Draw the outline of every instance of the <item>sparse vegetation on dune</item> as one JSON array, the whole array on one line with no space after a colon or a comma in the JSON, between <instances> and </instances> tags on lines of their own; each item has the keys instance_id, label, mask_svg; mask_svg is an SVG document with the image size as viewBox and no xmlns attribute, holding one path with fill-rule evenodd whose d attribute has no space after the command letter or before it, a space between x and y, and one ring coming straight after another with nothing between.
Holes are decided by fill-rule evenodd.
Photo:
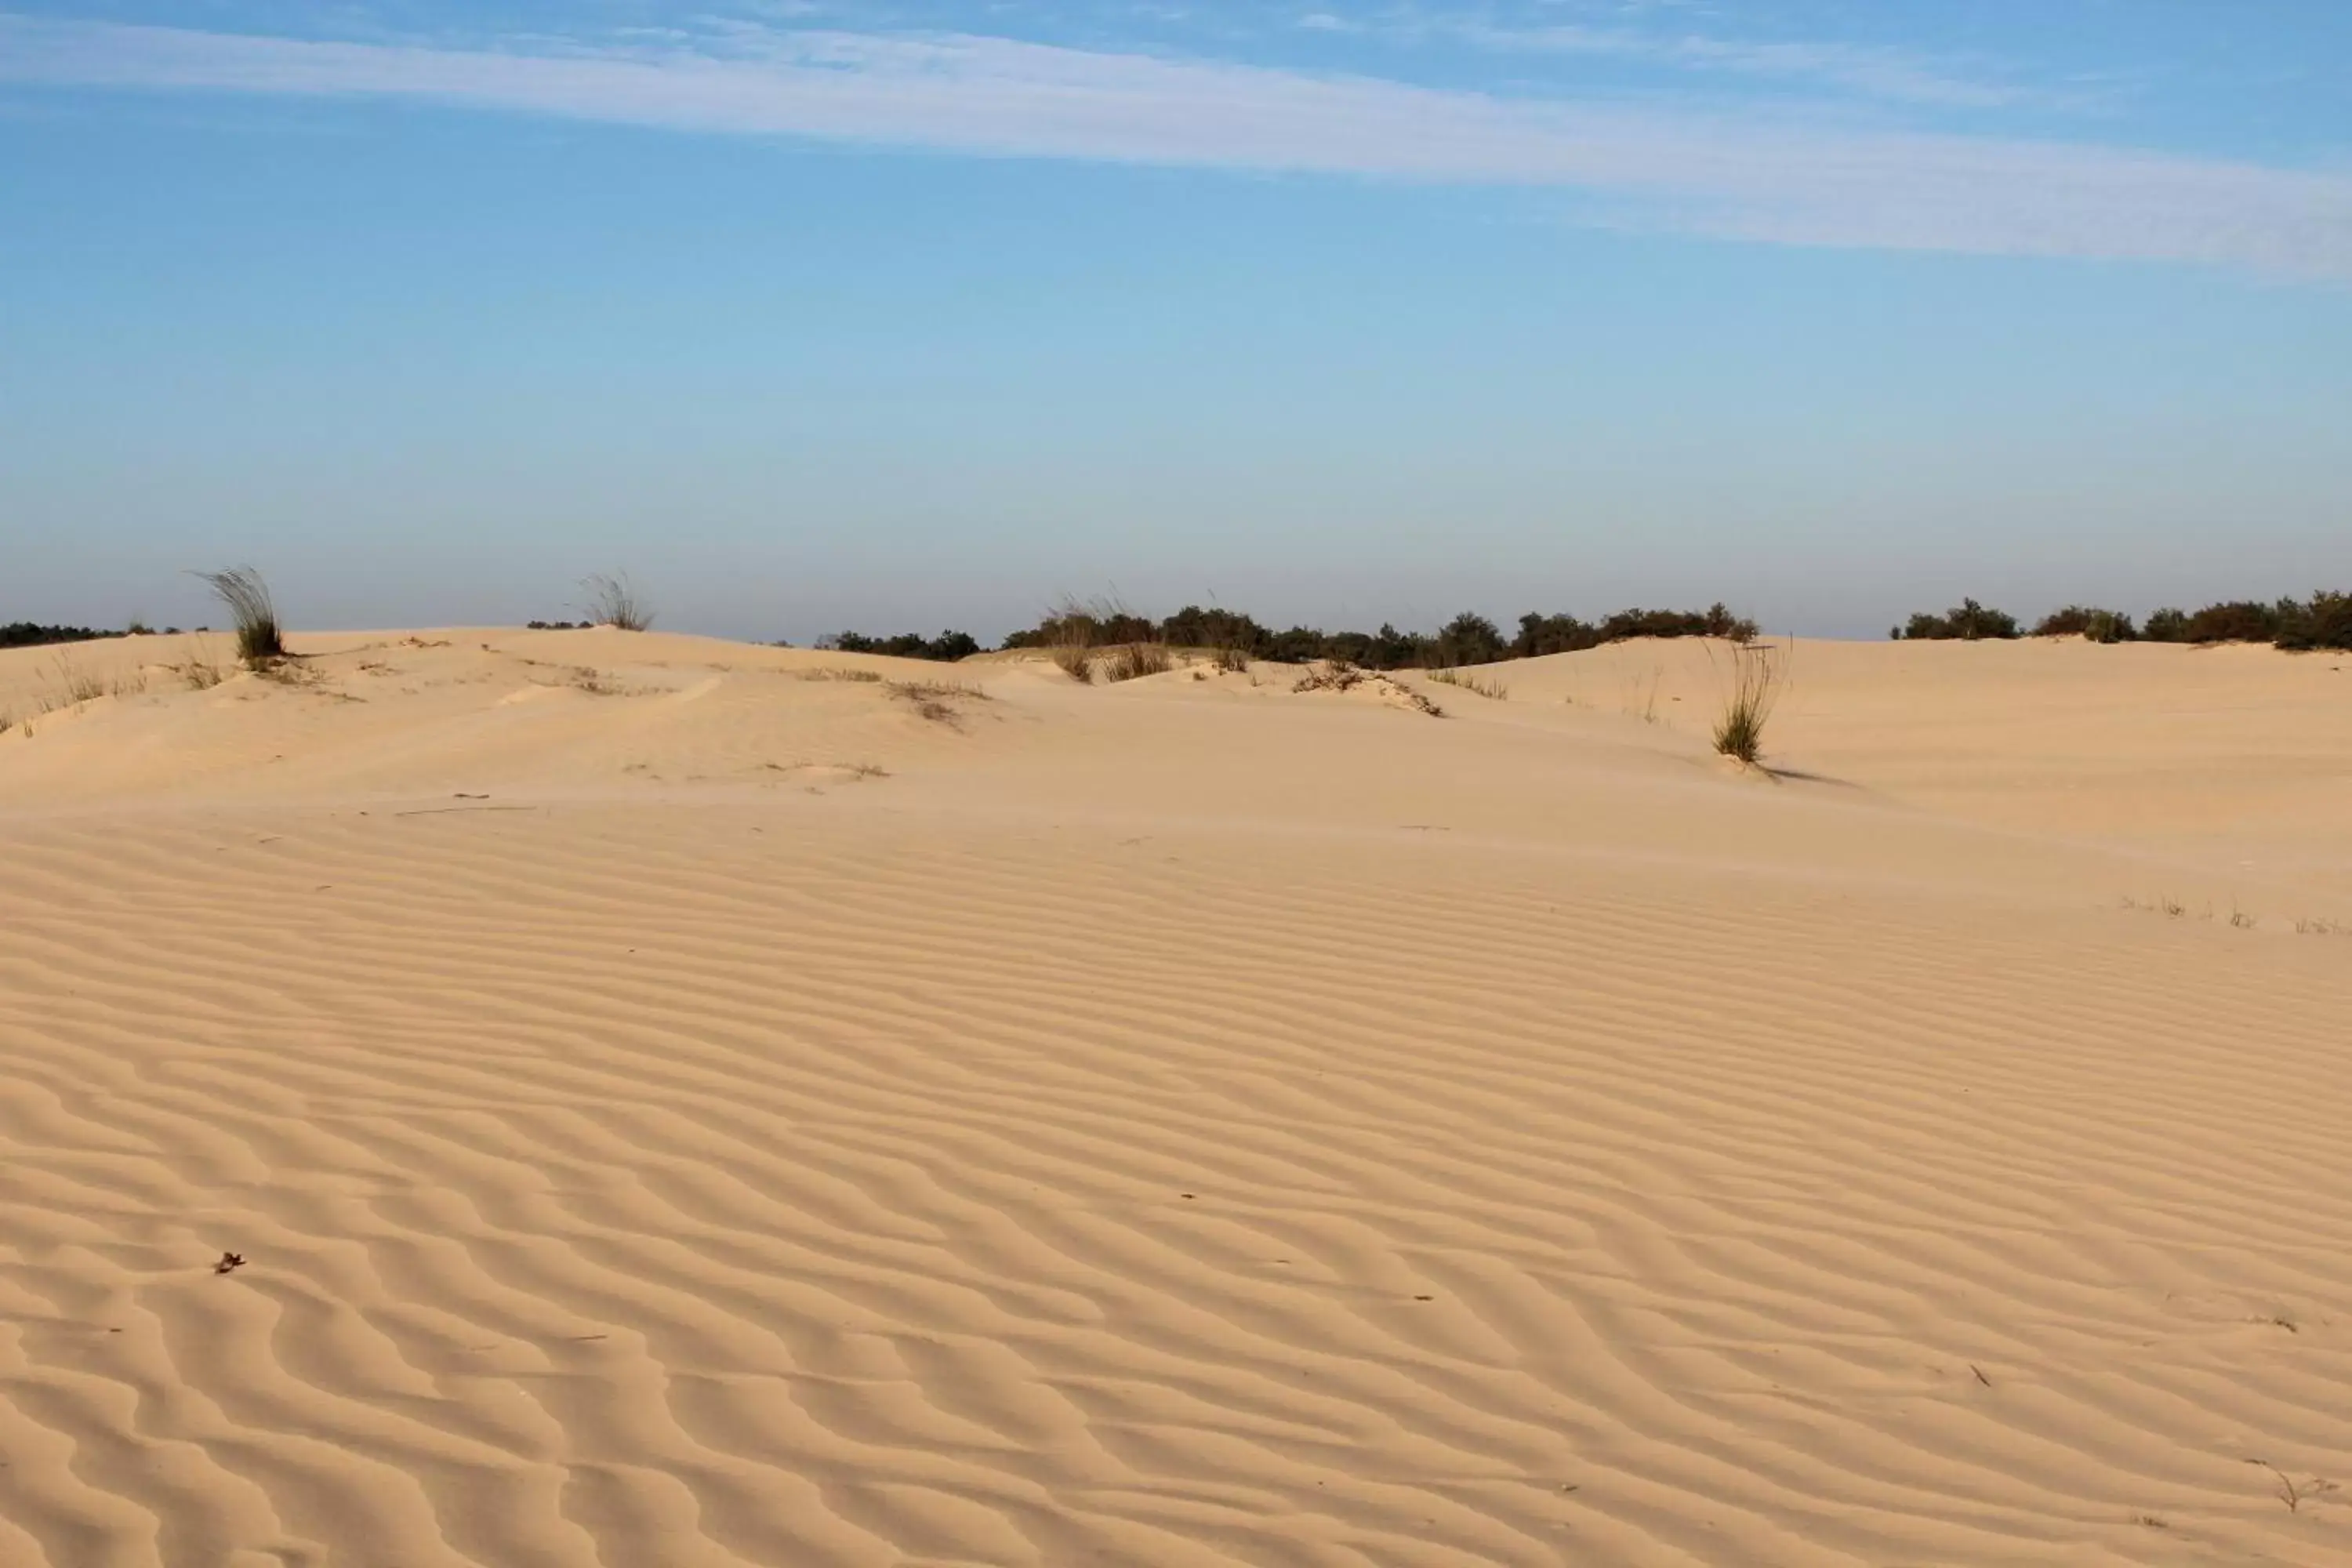
<instances>
[{"instance_id":1,"label":"sparse vegetation on dune","mask_svg":"<svg viewBox=\"0 0 2352 1568\"><path fill-rule=\"evenodd\" d=\"M618 576L598 574L583 579L581 585L587 597L585 611L594 625L638 633L649 629L656 617L651 605L636 590L625 573Z\"/></svg>"},{"instance_id":2,"label":"sparse vegetation on dune","mask_svg":"<svg viewBox=\"0 0 2352 1568\"><path fill-rule=\"evenodd\" d=\"M81 669L67 656L60 654L55 660L54 672L65 697L65 705L77 705L93 700L108 694L107 683L100 678Z\"/></svg>"},{"instance_id":3,"label":"sparse vegetation on dune","mask_svg":"<svg viewBox=\"0 0 2352 1568\"><path fill-rule=\"evenodd\" d=\"M1381 694L1434 719L1445 717L1444 710L1424 694L1399 681L1385 672L1369 671L1343 658L1323 660L1302 675L1293 685L1294 692L1306 693L1326 690L1346 692L1361 686L1370 686Z\"/></svg>"},{"instance_id":4,"label":"sparse vegetation on dune","mask_svg":"<svg viewBox=\"0 0 2352 1568\"><path fill-rule=\"evenodd\" d=\"M960 682L945 681L890 681L886 684L891 696L911 703L919 718L954 727L960 726L963 715L957 704L965 701L985 702L993 700L983 689Z\"/></svg>"},{"instance_id":5,"label":"sparse vegetation on dune","mask_svg":"<svg viewBox=\"0 0 2352 1568\"><path fill-rule=\"evenodd\" d=\"M1441 668L1430 671L1428 679L1435 682L1463 689L1492 700L1502 701L1509 699L1509 689L1496 681L1486 679L1452 668Z\"/></svg>"},{"instance_id":6,"label":"sparse vegetation on dune","mask_svg":"<svg viewBox=\"0 0 2352 1568\"><path fill-rule=\"evenodd\" d=\"M259 670L287 657L282 630L269 589L258 571L250 566L195 574L230 611L238 657L248 668Z\"/></svg>"}]
</instances>

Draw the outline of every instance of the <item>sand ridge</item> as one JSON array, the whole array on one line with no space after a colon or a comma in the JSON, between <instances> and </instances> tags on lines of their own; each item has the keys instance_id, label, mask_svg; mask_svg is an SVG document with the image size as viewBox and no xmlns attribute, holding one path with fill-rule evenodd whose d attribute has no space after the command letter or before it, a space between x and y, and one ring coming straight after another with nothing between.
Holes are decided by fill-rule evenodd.
<instances>
[{"instance_id":1,"label":"sand ridge","mask_svg":"<svg viewBox=\"0 0 2352 1568\"><path fill-rule=\"evenodd\" d=\"M125 689L0 740L0 1561L60 1564L2340 1563L2352 1553L2352 1173L2341 1066L2352 951L2352 855L2320 792L2352 782L2340 672L2268 650L1800 647L1776 780L1739 774L1706 751L1706 649L1650 643L1492 669L1501 701L1407 675L1448 717L1192 671L1083 689L1034 660L933 668L671 637L486 631L297 638L315 677ZM0 655L0 708L53 679L39 652ZM152 647L76 648L89 671L163 666ZM937 718L890 682L965 682Z\"/></svg>"}]
</instances>

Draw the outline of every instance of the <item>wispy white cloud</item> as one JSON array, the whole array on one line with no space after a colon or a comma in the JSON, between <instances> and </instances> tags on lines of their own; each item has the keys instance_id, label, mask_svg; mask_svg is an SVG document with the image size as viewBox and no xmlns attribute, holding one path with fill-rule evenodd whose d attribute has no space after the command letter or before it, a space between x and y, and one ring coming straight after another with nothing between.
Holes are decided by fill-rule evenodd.
<instances>
[{"instance_id":1,"label":"wispy white cloud","mask_svg":"<svg viewBox=\"0 0 2352 1568\"><path fill-rule=\"evenodd\" d=\"M1507 28L1475 22L1447 23L1447 30L1474 44L1494 50L1599 56L1643 61L1669 67L1804 81L1888 100L1946 108L1989 109L2063 97L1892 47L1824 41L1736 39L1686 32L1663 33L1571 25Z\"/></svg>"},{"instance_id":2,"label":"wispy white cloud","mask_svg":"<svg viewBox=\"0 0 2352 1568\"><path fill-rule=\"evenodd\" d=\"M789 136L961 153L1219 167L1559 189L1592 198L1617 221L1776 242L1966 252L2204 262L2283 274L2352 279L2352 176L2066 143L1799 126L1765 118L1492 95L1233 64L1074 49L999 38L735 28L721 44L485 49L316 41L0 16L0 81L87 88L417 99L474 108L721 133Z\"/></svg>"}]
</instances>

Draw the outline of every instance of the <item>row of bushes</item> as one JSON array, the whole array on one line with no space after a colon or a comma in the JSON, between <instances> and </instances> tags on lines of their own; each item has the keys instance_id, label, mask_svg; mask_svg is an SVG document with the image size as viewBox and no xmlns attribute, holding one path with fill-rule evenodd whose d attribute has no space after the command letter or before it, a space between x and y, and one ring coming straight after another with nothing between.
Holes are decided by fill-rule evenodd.
<instances>
[{"instance_id":1,"label":"row of bushes","mask_svg":"<svg viewBox=\"0 0 2352 1568\"><path fill-rule=\"evenodd\" d=\"M981 643L968 633L951 630L929 639L913 632L882 638L848 631L819 639L815 647L826 650L945 662L953 662L983 651Z\"/></svg>"},{"instance_id":2,"label":"row of bushes","mask_svg":"<svg viewBox=\"0 0 2352 1568\"><path fill-rule=\"evenodd\" d=\"M0 625L0 647L33 647L119 637L126 634L121 632L95 629L90 627L37 624L26 621Z\"/></svg>"},{"instance_id":3,"label":"row of bushes","mask_svg":"<svg viewBox=\"0 0 2352 1568\"><path fill-rule=\"evenodd\" d=\"M1583 649L1637 637L1717 637L1745 642L1756 637L1758 626L1718 604L1703 612L1627 610L1591 624L1568 615L1525 615L1513 636L1483 616L1465 612L1432 634L1402 631L1385 623L1377 632L1328 631L1305 626L1276 631L1239 612L1192 605L1157 622L1116 606L1066 607L1033 628L1006 637L1004 647L1108 647L1139 644L1208 648L1263 661L1302 664L1322 659L1344 660L1367 668L1450 668Z\"/></svg>"},{"instance_id":4,"label":"row of bushes","mask_svg":"<svg viewBox=\"0 0 2352 1568\"><path fill-rule=\"evenodd\" d=\"M2319 591L2304 602L2284 597L2273 604L2246 601L2216 603L2192 613L2177 608L2158 609L2137 626L2128 613L2074 605L2050 613L2026 634L2014 616L1967 598L1960 606L1939 615L1920 613L1890 633L1897 640L1995 640L2033 637L2081 636L2098 643L2137 641L2193 644L2269 643L2285 649L2352 648L2352 594Z\"/></svg>"}]
</instances>

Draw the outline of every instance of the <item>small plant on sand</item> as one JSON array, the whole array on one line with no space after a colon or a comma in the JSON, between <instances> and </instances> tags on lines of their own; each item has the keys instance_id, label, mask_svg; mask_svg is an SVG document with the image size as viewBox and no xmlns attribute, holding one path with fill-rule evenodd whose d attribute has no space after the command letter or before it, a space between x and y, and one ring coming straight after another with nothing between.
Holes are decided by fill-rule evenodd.
<instances>
[{"instance_id":1,"label":"small plant on sand","mask_svg":"<svg viewBox=\"0 0 2352 1568\"><path fill-rule=\"evenodd\" d=\"M583 579L581 585L587 597L586 612L594 624L625 631L639 632L648 629L656 617L650 604L640 596L625 574L618 577L599 574Z\"/></svg>"},{"instance_id":2,"label":"small plant on sand","mask_svg":"<svg viewBox=\"0 0 2352 1568\"><path fill-rule=\"evenodd\" d=\"M1245 674L1249 671L1251 661L1248 652L1240 647L1218 647L1211 651L1210 663L1213 668L1223 673Z\"/></svg>"},{"instance_id":3,"label":"small plant on sand","mask_svg":"<svg viewBox=\"0 0 2352 1568\"><path fill-rule=\"evenodd\" d=\"M1730 649L1731 673L1723 710L1712 733L1716 751L1749 766L1758 765L1762 753L1764 734L1772 713L1787 685L1787 654L1766 644L1738 645Z\"/></svg>"},{"instance_id":4,"label":"small plant on sand","mask_svg":"<svg viewBox=\"0 0 2352 1568\"><path fill-rule=\"evenodd\" d=\"M1449 668L1440 668L1429 672L1428 679L1434 682L1465 690L1491 700L1503 701L1509 699L1509 689L1498 682Z\"/></svg>"},{"instance_id":5,"label":"small plant on sand","mask_svg":"<svg viewBox=\"0 0 2352 1568\"><path fill-rule=\"evenodd\" d=\"M2269 1472L2274 1482L2272 1494L2278 1498L2291 1513L2299 1513L2301 1502L2326 1496L2339 1489L2336 1484L2315 1477L2299 1484L2277 1466L2261 1458L2248 1458L2245 1463Z\"/></svg>"},{"instance_id":6,"label":"small plant on sand","mask_svg":"<svg viewBox=\"0 0 2352 1568\"><path fill-rule=\"evenodd\" d=\"M893 681L888 683L889 695L912 703L919 717L953 728L961 726L961 713L955 704L961 700L992 701L986 691L979 688L958 682L930 681Z\"/></svg>"},{"instance_id":7,"label":"small plant on sand","mask_svg":"<svg viewBox=\"0 0 2352 1568\"><path fill-rule=\"evenodd\" d=\"M259 670L287 657L281 628L268 586L256 569L248 566L194 574L208 584L214 594L229 611L236 634L238 658L249 668Z\"/></svg>"},{"instance_id":8,"label":"small plant on sand","mask_svg":"<svg viewBox=\"0 0 2352 1568\"><path fill-rule=\"evenodd\" d=\"M180 664L169 667L173 674L192 690L209 690L220 685L225 677L220 668L201 650L192 649L186 660Z\"/></svg>"},{"instance_id":9,"label":"small plant on sand","mask_svg":"<svg viewBox=\"0 0 2352 1568\"><path fill-rule=\"evenodd\" d=\"M1053 644L1049 651L1052 662L1072 679L1082 684L1092 684L1094 678L1094 660L1091 647L1082 641L1064 640Z\"/></svg>"},{"instance_id":10,"label":"small plant on sand","mask_svg":"<svg viewBox=\"0 0 2352 1568\"><path fill-rule=\"evenodd\" d=\"M83 671L68 658L60 653L55 663L57 676L65 693L65 705L78 705L109 694L107 685L101 679Z\"/></svg>"},{"instance_id":11,"label":"small plant on sand","mask_svg":"<svg viewBox=\"0 0 2352 1568\"><path fill-rule=\"evenodd\" d=\"M1146 676L1166 673L1173 665L1167 649L1159 643L1127 643L1112 650L1103 663L1103 677L1107 682L1117 683Z\"/></svg>"}]
</instances>

